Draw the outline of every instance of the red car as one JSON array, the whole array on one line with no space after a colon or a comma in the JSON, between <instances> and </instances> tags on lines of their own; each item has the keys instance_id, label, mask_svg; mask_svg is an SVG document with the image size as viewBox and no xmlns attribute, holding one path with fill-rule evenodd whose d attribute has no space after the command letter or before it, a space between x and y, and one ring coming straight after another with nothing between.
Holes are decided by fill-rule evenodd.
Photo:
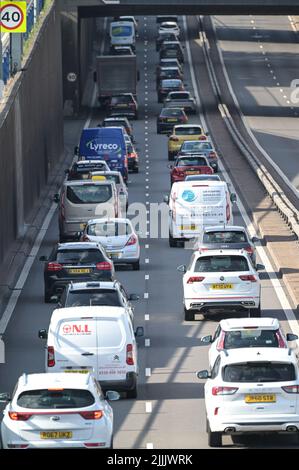
<instances>
[{"instance_id":1,"label":"red car","mask_svg":"<svg viewBox=\"0 0 299 470\"><path fill-rule=\"evenodd\" d=\"M171 180L171 185L175 182L180 181L184 181L186 176L190 175L201 174L212 174L215 172L209 164L207 158L203 155L189 155L187 156L179 156L176 160L174 164L167 166L171 169L170 182Z\"/></svg>"}]
</instances>

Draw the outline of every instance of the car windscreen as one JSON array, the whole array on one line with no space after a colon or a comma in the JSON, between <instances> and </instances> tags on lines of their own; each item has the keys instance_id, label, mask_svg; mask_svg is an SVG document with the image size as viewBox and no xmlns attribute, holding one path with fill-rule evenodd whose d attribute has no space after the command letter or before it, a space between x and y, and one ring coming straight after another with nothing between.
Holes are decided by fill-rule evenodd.
<instances>
[{"instance_id":1,"label":"car windscreen","mask_svg":"<svg viewBox=\"0 0 299 470\"><path fill-rule=\"evenodd\" d=\"M69 291L66 300L64 307L87 306L123 306L121 302L120 297L117 290L113 289L98 289L100 290L92 289L85 289L79 290Z\"/></svg>"},{"instance_id":2,"label":"car windscreen","mask_svg":"<svg viewBox=\"0 0 299 470\"><path fill-rule=\"evenodd\" d=\"M282 340L281 336L277 330L271 330L256 328L253 329L249 328L244 329L229 331L225 332L224 345L224 349L244 348L249 347L279 347L279 339Z\"/></svg>"},{"instance_id":3,"label":"car windscreen","mask_svg":"<svg viewBox=\"0 0 299 470\"><path fill-rule=\"evenodd\" d=\"M296 380L295 369L293 363L265 362L246 362L248 363L230 364L225 366L222 371L223 381L228 382L269 382L292 381Z\"/></svg>"},{"instance_id":4,"label":"car windscreen","mask_svg":"<svg viewBox=\"0 0 299 470\"><path fill-rule=\"evenodd\" d=\"M248 242L246 235L243 231L208 231L210 232L205 232L203 236L203 242L206 243L244 243Z\"/></svg>"},{"instance_id":5,"label":"car windscreen","mask_svg":"<svg viewBox=\"0 0 299 470\"><path fill-rule=\"evenodd\" d=\"M182 109L178 108L163 108L160 115L162 117L168 117L177 116L181 116L183 113Z\"/></svg>"},{"instance_id":6,"label":"car windscreen","mask_svg":"<svg viewBox=\"0 0 299 470\"><path fill-rule=\"evenodd\" d=\"M181 80L169 80L165 79L167 80L162 80L162 84L161 82L162 88L178 88L180 87L182 83Z\"/></svg>"},{"instance_id":7,"label":"car windscreen","mask_svg":"<svg viewBox=\"0 0 299 470\"><path fill-rule=\"evenodd\" d=\"M101 262L104 260L104 256L100 250L91 248L89 249L78 249L58 250L56 260L59 263L66 264L70 263L71 264L93 264Z\"/></svg>"},{"instance_id":8,"label":"car windscreen","mask_svg":"<svg viewBox=\"0 0 299 470\"><path fill-rule=\"evenodd\" d=\"M189 93L178 93L172 92L170 96L171 99L176 100L189 100L190 98L190 97ZM193 133L196 134L201 133L201 130L199 133L198 131ZM194 129L198 130L198 127L196 127L192 129Z\"/></svg>"},{"instance_id":9,"label":"car windscreen","mask_svg":"<svg viewBox=\"0 0 299 470\"><path fill-rule=\"evenodd\" d=\"M188 152L192 153L191 152L195 153L197 152L209 150L210 152L212 149L212 147L210 143L208 142L196 142L186 141L182 144L181 151Z\"/></svg>"},{"instance_id":10,"label":"car windscreen","mask_svg":"<svg viewBox=\"0 0 299 470\"><path fill-rule=\"evenodd\" d=\"M133 102L132 101L132 97L128 95L119 95L121 96L112 97L111 101L111 105L121 104L125 104Z\"/></svg>"},{"instance_id":11,"label":"car windscreen","mask_svg":"<svg viewBox=\"0 0 299 470\"><path fill-rule=\"evenodd\" d=\"M203 256L197 259L194 270L196 272L228 272L249 271L248 262L244 256L231 255L227 255L217 256L213 255L209 256Z\"/></svg>"},{"instance_id":12,"label":"car windscreen","mask_svg":"<svg viewBox=\"0 0 299 470\"><path fill-rule=\"evenodd\" d=\"M132 35L134 26L128 25L118 25L116 26L112 26L111 31L111 35L115 37L128 37Z\"/></svg>"},{"instance_id":13,"label":"car windscreen","mask_svg":"<svg viewBox=\"0 0 299 470\"><path fill-rule=\"evenodd\" d=\"M201 128L197 127L185 127L187 128L181 127L176 127L175 132L176 135L201 135L202 133L202 132ZM173 98L173 95L171 95L171 98Z\"/></svg>"},{"instance_id":14,"label":"car windscreen","mask_svg":"<svg viewBox=\"0 0 299 470\"><path fill-rule=\"evenodd\" d=\"M88 390L72 389L53 390L43 389L36 390L28 390L23 392L18 396L17 405L24 408L37 409L54 409L77 408L81 408L90 406L94 404L95 400L92 394Z\"/></svg>"},{"instance_id":15,"label":"car windscreen","mask_svg":"<svg viewBox=\"0 0 299 470\"><path fill-rule=\"evenodd\" d=\"M128 235L132 233L131 227L128 223L124 222L100 222L96 223L92 223L88 225L87 230L87 234L93 236L108 236L112 237L117 236Z\"/></svg>"},{"instance_id":16,"label":"car windscreen","mask_svg":"<svg viewBox=\"0 0 299 470\"><path fill-rule=\"evenodd\" d=\"M102 203L106 202L110 200L112 196L112 189L111 184L103 185L97 185L89 184L87 185L83 184L70 186L72 185L67 186L66 196L69 201L74 204L95 204Z\"/></svg>"},{"instance_id":17,"label":"car windscreen","mask_svg":"<svg viewBox=\"0 0 299 470\"><path fill-rule=\"evenodd\" d=\"M178 159L176 167L177 166L207 166L207 162L205 158L199 157L194 157L192 158L182 158Z\"/></svg>"}]
</instances>

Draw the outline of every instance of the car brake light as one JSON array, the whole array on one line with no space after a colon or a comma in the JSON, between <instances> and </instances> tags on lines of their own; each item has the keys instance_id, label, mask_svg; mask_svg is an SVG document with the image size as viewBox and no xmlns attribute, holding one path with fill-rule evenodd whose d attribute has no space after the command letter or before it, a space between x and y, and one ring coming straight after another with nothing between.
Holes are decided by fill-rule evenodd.
<instances>
[{"instance_id":1,"label":"car brake light","mask_svg":"<svg viewBox=\"0 0 299 470\"><path fill-rule=\"evenodd\" d=\"M133 234L128 240L126 244L126 246L130 246L133 245L137 243L137 236L136 238Z\"/></svg>"},{"instance_id":2,"label":"car brake light","mask_svg":"<svg viewBox=\"0 0 299 470\"><path fill-rule=\"evenodd\" d=\"M55 356L54 347L52 346L48 346L47 351L47 361L48 367L52 367L55 366Z\"/></svg>"},{"instance_id":3,"label":"car brake light","mask_svg":"<svg viewBox=\"0 0 299 470\"><path fill-rule=\"evenodd\" d=\"M217 345L217 350L219 351L224 349L224 347L225 333L223 330L222 332Z\"/></svg>"},{"instance_id":4,"label":"car brake light","mask_svg":"<svg viewBox=\"0 0 299 470\"><path fill-rule=\"evenodd\" d=\"M89 420L97 420L103 417L103 415L104 415L102 410L96 410L94 411L87 411L79 412L79 413L84 419Z\"/></svg>"},{"instance_id":5,"label":"car brake light","mask_svg":"<svg viewBox=\"0 0 299 470\"><path fill-rule=\"evenodd\" d=\"M231 395L235 393L239 389L236 387L225 387L219 386L221 387L212 387L212 395L216 396L221 395Z\"/></svg>"},{"instance_id":6,"label":"car brake light","mask_svg":"<svg viewBox=\"0 0 299 470\"><path fill-rule=\"evenodd\" d=\"M104 262L97 263L96 265L96 269L98 270L107 271L112 269L112 264L108 262L104 261Z\"/></svg>"},{"instance_id":7,"label":"car brake light","mask_svg":"<svg viewBox=\"0 0 299 470\"><path fill-rule=\"evenodd\" d=\"M290 393L297 394L299 393L299 385L292 385L288 386L283 386L282 388L286 393Z\"/></svg>"},{"instance_id":8,"label":"car brake light","mask_svg":"<svg viewBox=\"0 0 299 470\"><path fill-rule=\"evenodd\" d=\"M245 250L247 253L252 254L254 251L253 247L249 246L250 247L246 247Z\"/></svg>"},{"instance_id":9,"label":"car brake light","mask_svg":"<svg viewBox=\"0 0 299 470\"><path fill-rule=\"evenodd\" d=\"M200 135L198 138L198 140L205 140L208 138L204 135Z\"/></svg>"},{"instance_id":10,"label":"car brake light","mask_svg":"<svg viewBox=\"0 0 299 470\"><path fill-rule=\"evenodd\" d=\"M178 142L179 140L179 138L177 137L170 137L169 140L174 142Z\"/></svg>"},{"instance_id":11,"label":"car brake light","mask_svg":"<svg viewBox=\"0 0 299 470\"><path fill-rule=\"evenodd\" d=\"M276 335L278 342L278 347L281 348L285 348L286 346L285 342L280 332L281 331L276 331Z\"/></svg>"},{"instance_id":12,"label":"car brake light","mask_svg":"<svg viewBox=\"0 0 299 470\"><path fill-rule=\"evenodd\" d=\"M127 344L126 355L126 363L129 365L134 365L133 349L133 345L131 344Z\"/></svg>"},{"instance_id":13,"label":"car brake light","mask_svg":"<svg viewBox=\"0 0 299 470\"><path fill-rule=\"evenodd\" d=\"M8 414L10 418L11 419L15 421L27 421L32 415L32 413L21 412L17 412L9 411Z\"/></svg>"},{"instance_id":14,"label":"car brake light","mask_svg":"<svg viewBox=\"0 0 299 470\"><path fill-rule=\"evenodd\" d=\"M84 236L83 234L82 241L86 242L90 241L89 237L85 234Z\"/></svg>"},{"instance_id":15,"label":"car brake light","mask_svg":"<svg viewBox=\"0 0 299 470\"><path fill-rule=\"evenodd\" d=\"M209 251L209 248L200 248L199 250L200 252Z\"/></svg>"},{"instance_id":16,"label":"car brake light","mask_svg":"<svg viewBox=\"0 0 299 470\"><path fill-rule=\"evenodd\" d=\"M190 284L196 282L202 282L205 278L206 277L198 276L192 276L188 279L187 284Z\"/></svg>"},{"instance_id":17,"label":"car brake light","mask_svg":"<svg viewBox=\"0 0 299 470\"><path fill-rule=\"evenodd\" d=\"M61 271L63 268L64 267L60 264L55 262L49 262L47 265L47 271L56 272Z\"/></svg>"},{"instance_id":18,"label":"car brake light","mask_svg":"<svg viewBox=\"0 0 299 470\"><path fill-rule=\"evenodd\" d=\"M239 278L243 281L257 282L257 280L255 276L253 275L240 275Z\"/></svg>"}]
</instances>

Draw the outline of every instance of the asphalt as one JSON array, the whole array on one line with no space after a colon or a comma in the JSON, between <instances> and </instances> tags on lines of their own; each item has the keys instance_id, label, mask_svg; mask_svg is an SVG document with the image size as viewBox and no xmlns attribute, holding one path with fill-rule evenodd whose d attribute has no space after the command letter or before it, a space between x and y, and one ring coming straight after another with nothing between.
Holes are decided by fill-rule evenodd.
<instances>
[{"instance_id":1,"label":"asphalt","mask_svg":"<svg viewBox=\"0 0 299 470\"><path fill-rule=\"evenodd\" d=\"M181 274L176 271L176 267L189 261L190 251L179 248L169 248L167 238L141 238L141 268L139 272L123 269L117 271L118 277L129 293L138 293L141 298L135 305L135 326L142 325L145 329L145 337L139 340L139 394L136 400L123 399L113 404L115 424L115 448L136 449L140 448L195 449L208 448L206 431L203 383L196 378L195 372L208 367L207 347L202 345L199 340L200 336L214 332L220 317L185 323L183 316ZM140 35L136 46L141 77L138 87L138 97L140 105L140 119L133 122L135 138L140 155L140 174L131 174L129 186L129 203L142 202L147 208L152 203L162 202L163 195L169 191L169 171L167 167L167 137L156 134L156 117L160 109L155 89L155 68L158 58L155 48L156 24L154 18L139 18ZM44 368L44 343L36 337L39 329L48 327L53 306L43 303L43 265L38 260L39 256L48 254L58 238L57 214L55 214L23 289L4 336L6 347L6 364L0 364L0 391L12 391L18 376L24 372L42 372ZM292 436L253 436L236 438L224 437L223 448L290 447L299 447L296 438ZM268 275L264 272L262 276L262 316L273 316L280 319L286 332L290 330L277 293ZM78 129L85 122L66 120L65 125L65 138L69 149L78 142ZM102 114L95 108L90 126L98 124ZM234 223L244 224L238 209L234 206ZM185 71L187 87L193 90L187 61ZM199 117L192 117L190 122L198 122ZM200 75L200 71L196 65L196 74ZM244 186L247 181L244 175Z\"/></svg>"}]
</instances>

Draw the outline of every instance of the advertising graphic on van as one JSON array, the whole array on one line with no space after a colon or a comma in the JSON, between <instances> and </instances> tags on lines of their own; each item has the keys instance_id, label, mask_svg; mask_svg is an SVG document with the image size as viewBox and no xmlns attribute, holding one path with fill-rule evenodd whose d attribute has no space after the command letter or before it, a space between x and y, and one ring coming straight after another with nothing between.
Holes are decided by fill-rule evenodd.
<instances>
[{"instance_id":1,"label":"advertising graphic on van","mask_svg":"<svg viewBox=\"0 0 299 470\"><path fill-rule=\"evenodd\" d=\"M182 194L182 199L187 202L192 202L196 199L196 195L193 191L189 190L184 190L184 192Z\"/></svg>"},{"instance_id":2,"label":"advertising graphic on van","mask_svg":"<svg viewBox=\"0 0 299 470\"><path fill-rule=\"evenodd\" d=\"M111 152L119 154L120 157L121 155L121 148L118 144L114 143L102 143L97 141L97 139L95 139L91 141L86 143L86 147L95 152L98 153L102 151L111 151Z\"/></svg>"},{"instance_id":3,"label":"advertising graphic on van","mask_svg":"<svg viewBox=\"0 0 299 470\"><path fill-rule=\"evenodd\" d=\"M87 324L65 324L62 329L64 335L88 334L92 334L92 332L89 328L89 325Z\"/></svg>"}]
</instances>

